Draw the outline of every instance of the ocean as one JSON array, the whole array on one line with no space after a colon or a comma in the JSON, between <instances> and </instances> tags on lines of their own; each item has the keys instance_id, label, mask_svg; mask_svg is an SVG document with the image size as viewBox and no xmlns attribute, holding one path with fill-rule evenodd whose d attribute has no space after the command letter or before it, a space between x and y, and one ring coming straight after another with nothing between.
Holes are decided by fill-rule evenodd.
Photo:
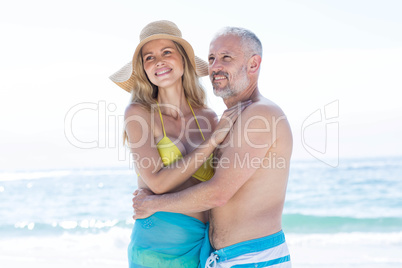
<instances>
[{"instance_id":1,"label":"ocean","mask_svg":"<svg viewBox=\"0 0 402 268\"><path fill-rule=\"evenodd\" d=\"M133 224L131 203L132 193L136 187L136 174L128 168L100 168L91 169L0 172L0 267L24 267L26 263L33 267L126 267L126 249ZM283 227L293 259L294 267L402 267L402 193L402 157L369 159L341 159L338 167L333 168L317 160L292 161L283 218Z\"/></svg>"}]
</instances>

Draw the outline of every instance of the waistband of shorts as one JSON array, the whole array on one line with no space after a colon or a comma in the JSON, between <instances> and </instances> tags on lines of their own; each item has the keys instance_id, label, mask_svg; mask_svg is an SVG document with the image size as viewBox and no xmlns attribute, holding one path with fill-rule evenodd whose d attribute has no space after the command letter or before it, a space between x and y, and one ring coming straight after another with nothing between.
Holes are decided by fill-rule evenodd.
<instances>
[{"instance_id":1,"label":"waistband of shorts","mask_svg":"<svg viewBox=\"0 0 402 268\"><path fill-rule=\"evenodd\" d=\"M218 262L226 261L244 254L258 252L272 248L273 248L282 244L285 243L285 236L283 230L268 236L255 239L249 240L232 245L221 249L214 252L214 254L218 255Z\"/></svg>"}]
</instances>

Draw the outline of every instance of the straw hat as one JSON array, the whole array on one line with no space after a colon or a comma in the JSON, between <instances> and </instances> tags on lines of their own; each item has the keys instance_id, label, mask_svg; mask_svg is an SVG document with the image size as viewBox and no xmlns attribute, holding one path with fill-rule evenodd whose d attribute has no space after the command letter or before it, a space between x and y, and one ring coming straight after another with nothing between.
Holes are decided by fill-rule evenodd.
<instances>
[{"instance_id":1,"label":"straw hat","mask_svg":"<svg viewBox=\"0 0 402 268\"><path fill-rule=\"evenodd\" d=\"M184 49L188 57L198 76L204 76L208 75L208 63L196 56L192 47L187 41L182 38L181 30L172 22L165 20L161 20L150 23L144 27L140 34L140 42L137 46L132 60L115 73L109 77L115 83L126 91L130 92L135 83L134 71L137 63L136 61L137 57L140 52L143 45L150 41L157 39L166 39L174 41L180 44Z\"/></svg>"}]
</instances>

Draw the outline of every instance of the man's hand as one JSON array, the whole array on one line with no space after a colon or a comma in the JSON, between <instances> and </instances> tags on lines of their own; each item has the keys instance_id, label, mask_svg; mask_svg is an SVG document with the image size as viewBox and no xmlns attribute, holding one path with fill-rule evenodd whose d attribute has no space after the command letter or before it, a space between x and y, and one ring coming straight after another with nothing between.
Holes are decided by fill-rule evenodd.
<instances>
[{"instance_id":1,"label":"man's hand","mask_svg":"<svg viewBox=\"0 0 402 268\"><path fill-rule=\"evenodd\" d=\"M150 190L146 189L138 189L132 194L134 195L133 200L132 198L133 203L132 207L134 208L133 220L146 218L150 216L155 213L149 208L149 205L147 208L147 201L148 201L152 198L153 194Z\"/></svg>"},{"instance_id":2,"label":"man's hand","mask_svg":"<svg viewBox=\"0 0 402 268\"><path fill-rule=\"evenodd\" d=\"M241 102L226 110L224 112L212 136L214 143L217 145L221 144L225 139L228 133L229 133L237 119L244 109L251 105L253 101L250 100L243 102Z\"/></svg>"}]
</instances>

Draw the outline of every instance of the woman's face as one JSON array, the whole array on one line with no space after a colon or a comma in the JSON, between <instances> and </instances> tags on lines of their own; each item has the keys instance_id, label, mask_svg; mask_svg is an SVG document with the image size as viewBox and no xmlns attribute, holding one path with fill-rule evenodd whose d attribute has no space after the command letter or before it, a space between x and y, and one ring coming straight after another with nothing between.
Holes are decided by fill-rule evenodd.
<instances>
[{"instance_id":1,"label":"woman's face","mask_svg":"<svg viewBox=\"0 0 402 268\"><path fill-rule=\"evenodd\" d=\"M156 39L158 40L153 40L145 44L142 48L142 56L144 69L149 79L152 83L160 88L164 88L179 84L181 85L181 79L183 75L184 71L184 66L182 57L173 41L165 39Z\"/></svg>"}]
</instances>

